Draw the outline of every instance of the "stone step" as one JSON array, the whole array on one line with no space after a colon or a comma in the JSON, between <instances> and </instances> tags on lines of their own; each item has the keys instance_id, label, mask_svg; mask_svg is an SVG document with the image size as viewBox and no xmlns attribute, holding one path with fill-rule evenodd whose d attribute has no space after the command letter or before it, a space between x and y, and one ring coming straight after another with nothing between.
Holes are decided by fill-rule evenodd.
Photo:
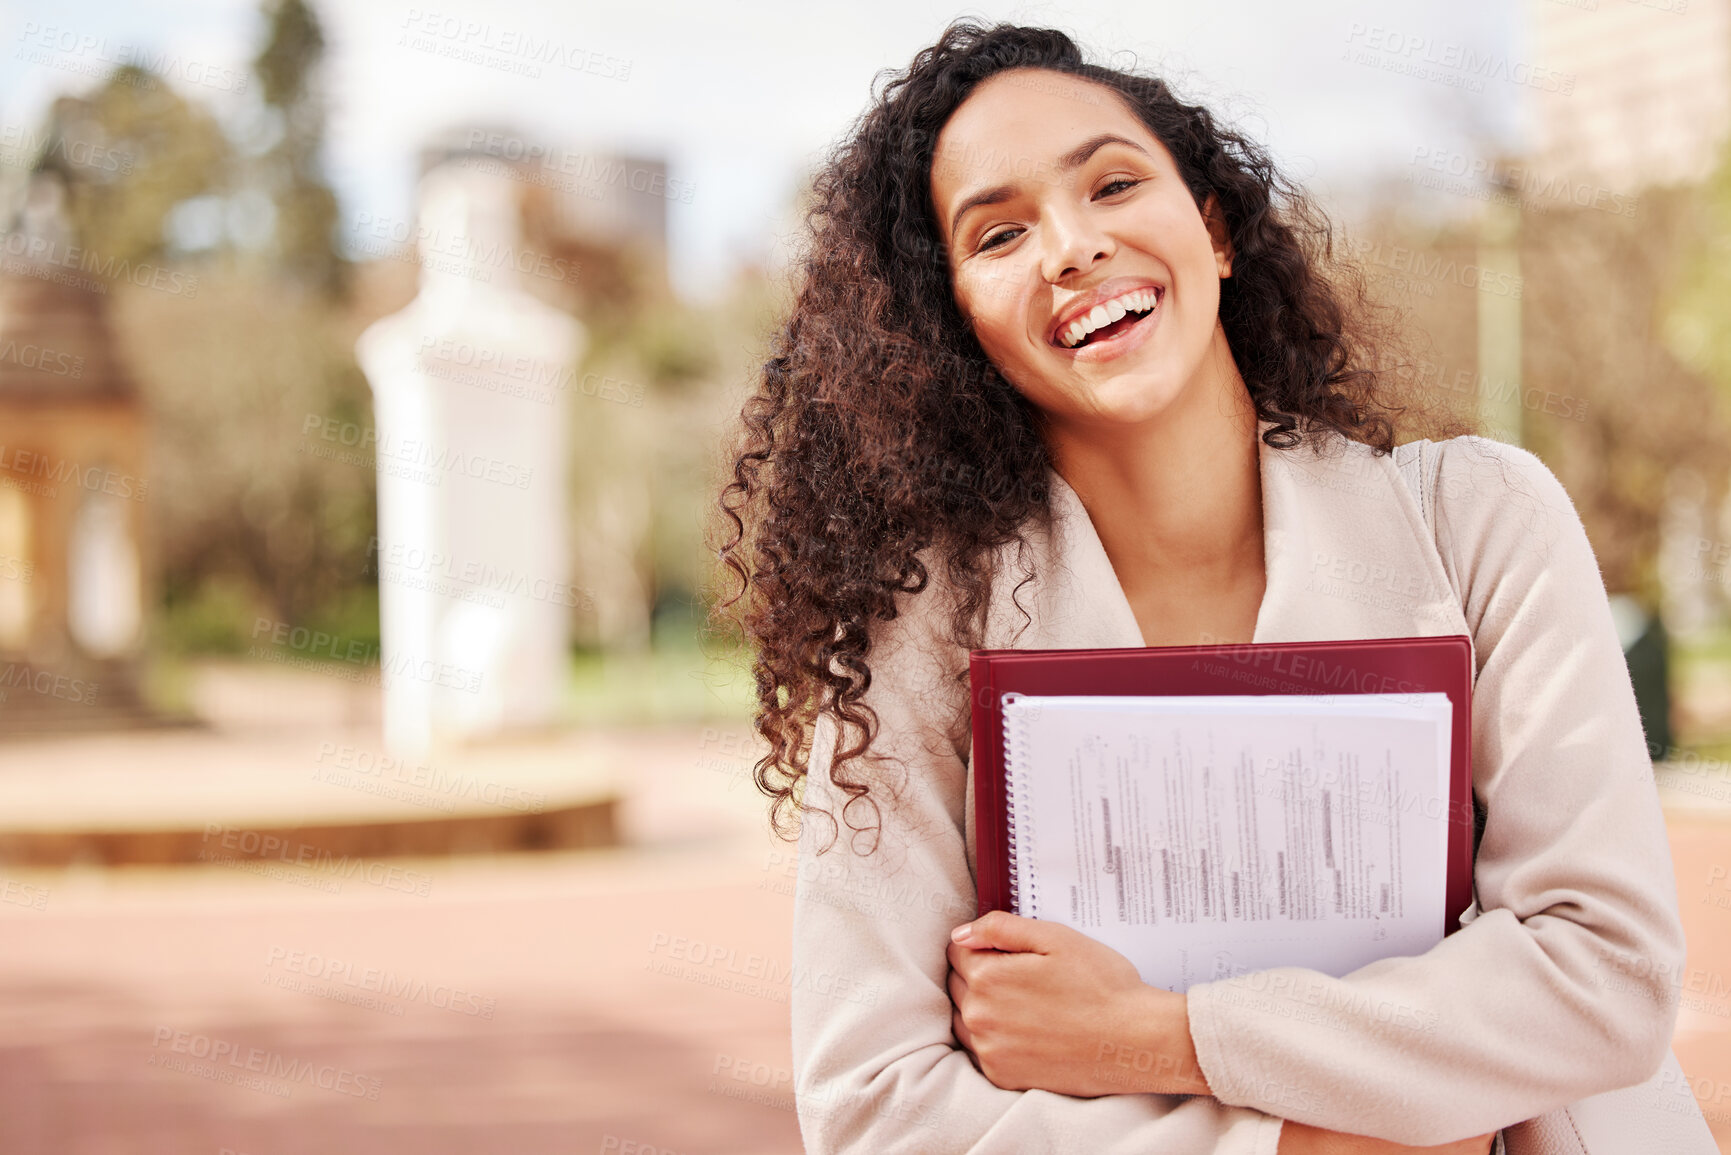
<instances>
[{"instance_id":1,"label":"stone step","mask_svg":"<svg viewBox=\"0 0 1731 1155\"><path fill-rule=\"evenodd\" d=\"M0 743L0 862L23 865L218 863L243 869L328 869L331 862L376 858L611 846L619 842L618 801L613 768L624 762L622 753L598 735L570 732L454 750L433 760L403 759L384 753L375 728L310 731L293 726L267 732L186 726L29 738Z\"/></svg>"},{"instance_id":2,"label":"stone step","mask_svg":"<svg viewBox=\"0 0 1731 1155\"><path fill-rule=\"evenodd\" d=\"M617 799L605 797L546 811L499 814L466 814L436 818L410 813L391 819L308 825L234 825L217 822L173 828L73 830L0 828L0 862L22 866L210 864L250 870L287 868L306 871L314 879L321 873L378 872L368 859L604 847L618 843Z\"/></svg>"}]
</instances>

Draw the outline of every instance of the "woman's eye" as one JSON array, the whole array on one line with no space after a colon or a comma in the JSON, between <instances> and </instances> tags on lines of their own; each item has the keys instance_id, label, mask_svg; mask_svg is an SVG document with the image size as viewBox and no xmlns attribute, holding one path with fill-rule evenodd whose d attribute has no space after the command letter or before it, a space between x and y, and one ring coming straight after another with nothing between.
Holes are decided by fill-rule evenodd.
<instances>
[{"instance_id":1,"label":"woman's eye","mask_svg":"<svg viewBox=\"0 0 1731 1155\"><path fill-rule=\"evenodd\" d=\"M1002 242L1014 235L1019 230L1008 228L984 238L978 246L977 251L983 252L996 247Z\"/></svg>"},{"instance_id":2,"label":"woman's eye","mask_svg":"<svg viewBox=\"0 0 1731 1155\"><path fill-rule=\"evenodd\" d=\"M1104 186L1097 195L1102 196L1111 195L1115 192L1134 187L1142 181L1125 178L1119 178Z\"/></svg>"}]
</instances>

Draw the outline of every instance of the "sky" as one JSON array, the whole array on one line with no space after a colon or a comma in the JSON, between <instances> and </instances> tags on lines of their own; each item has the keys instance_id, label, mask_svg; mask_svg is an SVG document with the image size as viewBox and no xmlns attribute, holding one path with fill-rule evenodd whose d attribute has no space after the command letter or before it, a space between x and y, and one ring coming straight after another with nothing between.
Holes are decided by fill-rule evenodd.
<instances>
[{"instance_id":1,"label":"sky","mask_svg":"<svg viewBox=\"0 0 1731 1155\"><path fill-rule=\"evenodd\" d=\"M1399 61L1442 57L1452 45L1515 61L1525 60L1520 4L1497 0L1242 0L987 4L956 8L910 0L877 0L872 5L761 0L670 0L638 6L600 0L472 0L434 5L367 0L314 0L329 42L324 81L330 104L326 165L349 231L357 220L412 220L417 148L432 135L472 124L500 125L560 148L662 157L690 201L670 200L670 263L682 293L698 299L720 290L737 261L771 259L800 181L868 105L878 73L903 67L955 17L966 15L1062 28L1102 61L1153 69L1271 147L1278 162L1338 215L1360 208L1377 181L1403 181L1432 149L1468 155L1517 146L1525 133L1523 90L1504 80L1484 79L1476 92L1457 75L1413 76ZM0 56L0 116L6 129L37 125L55 95L87 90L110 62L133 50L165 55L175 62L170 81L226 118L237 118L254 93L233 92L264 32L256 0L0 0L6 48ZM528 37L560 43L586 68L529 65L511 48Z\"/></svg>"}]
</instances>

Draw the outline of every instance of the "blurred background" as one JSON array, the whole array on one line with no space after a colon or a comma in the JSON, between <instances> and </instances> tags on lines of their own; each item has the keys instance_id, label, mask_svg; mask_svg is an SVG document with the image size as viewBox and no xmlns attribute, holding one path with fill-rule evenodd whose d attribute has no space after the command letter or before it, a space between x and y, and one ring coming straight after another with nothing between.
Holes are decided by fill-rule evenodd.
<instances>
[{"instance_id":1,"label":"blurred background","mask_svg":"<svg viewBox=\"0 0 1731 1155\"><path fill-rule=\"evenodd\" d=\"M1442 408L1541 455L1578 503L1610 589L1659 774L1690 948L1675 1048L1723 1149L1731 1152L1731 406L1731 0L1279 3L802 7L759 0L627 7L509 0L425 8L364 0L198 0L150 5L10 3L0 64L0 1023L0 1151L21 1152L797 1152L787 1027L794 848L771 839L752 775L750 655L706 617L722 586L703 543L735 415L790 295L786 277L811 173L868 102L878 70L902 67L957 14L1063 27L1109 63L1153 69L1259 138L1326 209L1379 300L1404 310L1412 347L1400 370Z\"/></svg>"}]
</instances>

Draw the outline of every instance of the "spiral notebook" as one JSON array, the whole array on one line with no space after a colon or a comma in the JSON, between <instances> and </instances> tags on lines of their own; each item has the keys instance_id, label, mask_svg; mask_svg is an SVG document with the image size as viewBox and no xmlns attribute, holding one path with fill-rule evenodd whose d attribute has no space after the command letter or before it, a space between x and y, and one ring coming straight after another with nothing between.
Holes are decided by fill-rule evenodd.
<instances>
[{"instance_id":1,"label":"spiral notebook","mask_svg":"<svg viewBox=\"0 0 1731 1155\"><path fill-rule=\"evenodd\" d=\"M976 651L972 657L979 906L1067 924L1124 952L1150 984L1180 991L1197 982L1288 964L1341 975L1382 957L1423 953L1455 927L1471 896L1470 648L1465 637L1085 651Z\"/></svg>"}]
</instances>

